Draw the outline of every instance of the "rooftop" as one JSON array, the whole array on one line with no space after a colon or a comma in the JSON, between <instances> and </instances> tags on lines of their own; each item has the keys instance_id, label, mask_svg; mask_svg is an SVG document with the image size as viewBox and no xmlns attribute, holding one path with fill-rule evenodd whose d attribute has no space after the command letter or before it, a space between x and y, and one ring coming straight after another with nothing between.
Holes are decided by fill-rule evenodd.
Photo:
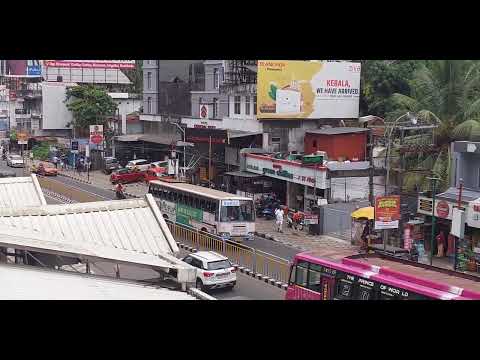
<instances>
[{"instance_id":1,"label":"rooftop","mask_svg":"<svg viewBox=\"0 0 480 360\"><path fill-rule=\"evenodd\" d=\"M370 130L366 128L354 127L335 127L333 128L326 128L320 129L306 130L306 133L314 134L329 135L335 135L353 133L367 132Z\"/></svg>"},{"instance_id":2,"label":"rooftop","mask_svg":"<svg viewBox=\"0 0 480 360\"><path fill-rule=\"evenodd\" d=\"M35 174L28 177L14 177L0 178L0 208L26 207L35 206L46 205L46 201Z\"/></svg>"},{"instance_id":3,"label":"rooftop","mask_svg":"<svg viewBox=\"0 0 480 360\"><path fill-rule=\"evenodd\" d=\"M195 298L184 292L171 290L127 280L122 280L99 276L89 275L30 266L25 266L0 263L0 286L2 290L0 294L0 300L195 300Z\"/></svg>"}]
</instances>

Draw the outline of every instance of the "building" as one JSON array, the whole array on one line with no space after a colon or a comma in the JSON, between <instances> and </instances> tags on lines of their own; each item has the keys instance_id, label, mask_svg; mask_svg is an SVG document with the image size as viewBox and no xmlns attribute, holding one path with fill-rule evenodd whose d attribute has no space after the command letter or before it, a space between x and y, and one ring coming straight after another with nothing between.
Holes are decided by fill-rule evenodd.
<instances>
[{"instance_id":1,"label":"building","mask_svg":"<svg viewBox=\"0 0 480 360\"><path fill-rule=\"evenodd\" d=\"M417 211L421 218L423 246L428 254L430 250L431 228L431 220L433 210L436 220L436 230L433 245L434 254L438 253L437 235L443 232L448 239L445 254L453 265L453 257L457 256L459 267L464 270L467 265L465 263L468 259L472 259L473 271L480 271L480 183L479 179L480 173L480 142L456 141L451 144L452 164L450 187L444 192L435 195L435 209L432 209L433 201L431 191L419 195ZM457 251L456 255L453 237L449 236L455 209L460 202L465 211L465 237L457 243ZM461 179L464 184L460 199L460 183Z\"/></svg>"},{"instance_id":2,"label":"building","mask_svg":"<svg viewBox=\"0 0 480 360\"><path fill-rule=\"evenodd\" d=\"M368 129L364 128L344 127L338 127L334 128L329 128L310 130L306 130L304 150L305 154L312 154L318 151L323 151L327 153L329 160L338 161L346 160L361 161L367 160L368 154L367 155Z\"/></svg>"}]
</instances>

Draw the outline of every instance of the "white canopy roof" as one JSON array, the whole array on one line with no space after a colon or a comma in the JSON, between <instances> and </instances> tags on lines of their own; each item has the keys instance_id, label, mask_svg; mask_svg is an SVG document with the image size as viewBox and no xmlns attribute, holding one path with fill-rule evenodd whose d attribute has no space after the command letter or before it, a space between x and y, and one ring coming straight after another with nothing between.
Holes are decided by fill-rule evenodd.
<instances>
[{"instance_id":1,"label":"white canopy roof","mask_svg":"<svg viewBox=\"0 0 480 360\"><path fill-rule=\"evenodd\" d=\"M46 201L35 174L28 177L12 177L0 178L0 208L24 207L46 205Z\"/></svg>"},{"instance_id":2,"label":"white canopy roof","mask_svg":"<svg viewBox=\"0 0 480 360\"><path fill-rule=\"evenodd\" d=\"M195 298L184 292L171 290L154 286L141 284L137 282L83 274L47 269L39 267L0 263L0 300L195 300Z\"/></svg>"}]
</instances>

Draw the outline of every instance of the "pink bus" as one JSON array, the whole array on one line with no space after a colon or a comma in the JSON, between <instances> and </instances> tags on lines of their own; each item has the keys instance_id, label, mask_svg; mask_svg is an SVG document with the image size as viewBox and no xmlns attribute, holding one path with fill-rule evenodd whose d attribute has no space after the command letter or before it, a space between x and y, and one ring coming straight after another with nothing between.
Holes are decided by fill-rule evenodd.
<instances>
[{"instance_id":1,"label":"pink bus","mask_svg":"<svg viewBox=\"0 0 480 360\"><path fill-rule=\"evenodd\" d=\"M296 255L291 266L289 284L286 296L286 300L434 300L480 300L480 279L474 276L387 256L375 254L361 254L326 258L314 252L304 252Z\"/></svg>"}]
</instances>

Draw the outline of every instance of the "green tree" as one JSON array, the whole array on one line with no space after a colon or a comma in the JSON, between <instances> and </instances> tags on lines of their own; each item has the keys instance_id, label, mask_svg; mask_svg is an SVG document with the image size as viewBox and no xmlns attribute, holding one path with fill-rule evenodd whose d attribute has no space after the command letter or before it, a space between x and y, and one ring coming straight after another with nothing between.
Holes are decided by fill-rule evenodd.
<instances>
[{"instance_id":1,"label":"green tree","mask_svg":"<svg viewBox=\"0 0 480 360\"><path fill-rule=\"evenodd\" d=\"M106 125L105 122L107 117L114 115L117 108L117 104L108 94L106 90L94 85L82 85L73 87L67 89L65 103L67 104L67 108L72 112L73 120L69 125L74 127L77 129L87 129L89 125L100 124Z\"/></svg>"},{"instance_id":2,"label":"green tree","mask_svg":"<svg viewBox=\"0 0 480 360\"><path fill-rule=\"evenodd\" d=\"M399 93L410 95L410 87L409 80L411 80L415 70L424 62L420 60L362 60L361 86L360 111L361 115L375 115L384 118L387 113L393 110L391 99L392 94Z\"/></svg>"},{"instance_id":3,"label":"green tree","mask_svg":"<svg viewBox=\"0 0 480 360\"><path fill-rule=\"evenodd\" d=\"M449 145L452 140L480 139L480 66L480 61L462 60L431 60L420 65L409 82L410 94L400 93L393 94L390 99L393 109L387 115L387 120L392 121L402 114L408 111L415 113L419 119L429 122L438 122L439 126L435 131L435 144L438 150L438 155L432 154L416 154L418 168L431 168L434 174L441 179L440 189L448 188L450 171L449 156ZM415 184L420 184L423 189L428 188L428 183L423 176L416 175L409 175L404 187L410 188ZM425 142L425 137L413 136L405 140L413 144L421 144Z\"/></svg>"},{"instance_id":4,"label":"green tree","mask_svg":"<svg viewBox=\"0 0 480 360\"><path fill-rule=\"evenodd\" d=\"M135 69L127 70L124 71L125 74L129 79L132 83L131 91L136 94L142 94L143 92L143 60L136 60L135 63Z\"/></svg>"}]
</instances>

